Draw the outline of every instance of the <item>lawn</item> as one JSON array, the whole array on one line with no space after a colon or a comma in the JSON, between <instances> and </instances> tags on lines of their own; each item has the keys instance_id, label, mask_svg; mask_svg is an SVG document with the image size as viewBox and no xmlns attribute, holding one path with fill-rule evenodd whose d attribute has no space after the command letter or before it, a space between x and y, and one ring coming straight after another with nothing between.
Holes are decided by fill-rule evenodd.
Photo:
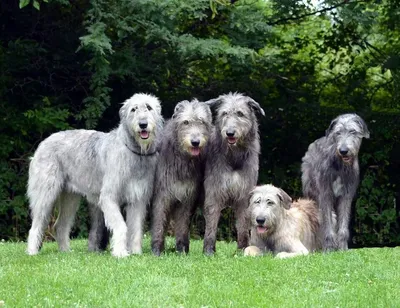
<instances>
[{"instance_id":1,"label":"lawn","mask_svg":"<svg viewBox=\"0 0 400 308\"><path fill-rule=\"evenodd\" d=\"M218 252L215 257L206 257L202 255L202 241L192 241L190 254L185 256L170 252L158 258L150 254L149 240L147 237L143 256L132 256L125 259L115 259L108 253L102 254L88 253L86 240L73 240L71 253L59 253L55 243L46 243L38 256L31 257L24 254L25 243L0 243L0 306L7 307L206 307L400 307L400 248L361 249L325 254L316 254L309 256L283 260L274 259L269 256L253 258L235 254L235 243L218 242L217 246ZM168 238L168 247L173 248L173 240Z\"/></svg>"}]
</instances>

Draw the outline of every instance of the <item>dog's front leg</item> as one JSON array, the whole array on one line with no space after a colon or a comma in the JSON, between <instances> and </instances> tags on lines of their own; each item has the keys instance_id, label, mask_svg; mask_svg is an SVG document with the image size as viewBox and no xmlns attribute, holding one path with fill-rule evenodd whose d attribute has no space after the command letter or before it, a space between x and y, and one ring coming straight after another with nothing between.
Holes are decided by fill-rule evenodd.
<instances>
[{"instance_id":1,"label":"dog's front leg","mask_svg":"<svg viewBox=\"0 0 400 308\"><path fill-rule=\"evenodd\" d=\"M126 248L127 238L127 227L123 217L120 211L120 208L116 202L109 198L105 196L100 196L99 205L104 214L105 223L107 227L111 230L112 234L111 246L112 248L112 255L120 258L128 256L128 252Z\"/></svg>"},{"instance_id":2,"label":"dog's front leg","mask_svg":"<svg viewBox=\"0 0 400 308\"><path fill-rule=\"evenodd\" d=\"M286 258L290 258L302 255L308 255L309 253L308 249L304 246L302 242L298 240L290 242L287 246L289 246L288 247L287 251L282 251L276 254L276 258L282 259Z\"/></svg>"},{"instance_id":3,"label":"dog's front leg","mask_svg":"<svg viewBox=\"0 0 400 308\"><path fill-rule=\"evenodd\" d=\"M206 224L204 240L203 249L204 254L209 255L213 255L216 250L216 239L219 219L221 214L221 209L216 205L207 202L206 200L204 208L204 216Z\"/></svg>"},{"instance_id":4,"label":"dog's front leg","mask_svg":"<svg viewBox=\"0 0 400 308\"><path fill-rule=\"evenodd\" d=\"M132 254L142 254L143 227L143 223L145 218L146 212L146 204L141 201L139 201L132 204L128 204L126 211L126 216L128 232L128 251Z\"/></svg>"},{"instance_id":5,"label":"dog's front leg","mask_svg":"<svg viewBox=\"0 0 400 308\"><path fill-rule=\"evenodd\" d=\"M337 210L337 245L338 249L343 250L348 250L349 232L349 226L351 209L352 197L350 196L344 196L339 199Z\"/></svg>"},{"instance_id":6,"label":"dog's front leg","mask_svg":"<svg viewBox=\"0 0 400 308\"><path fill-rule=\"evenodd\" d=\"M159 256L164 250L165 235L165 231L167 224L171 208L172 201L170 196L166 194L169 192L161 191L156 194L153 204L152 226L151 230L152 237L151 248L154 255Z\"/></svg>"},{"instance_id":7,"label":"dog's front leg","mask_svg":"<svg viewBox=\"0 0 400 308\"><path fill-rule=\"evenodd\" d=\"M247 202L245 199L244 201L238 202L238 203L235 209L236 222L237 236L237 248L240 249L244 249L248 246L249 240L249 232L248 223L246 215L247 206Z\"/></svg>"},{"instance_id":8,"label":"dog's front leg","mask_svg":"<svg viewBox=\"0 0 400 308\"><path fill-rule=\"evenodd\" d=\"M322 247L325 252L336 250L337 246L336 239L336 230L334 227L334 222L332 214L333 208L333 197L330 193L321 192L318 198L318 205L321 210L322 216L321 232L322 234ZM326 191L325 189L321 191Z\"/></svg>"}]
</instances>

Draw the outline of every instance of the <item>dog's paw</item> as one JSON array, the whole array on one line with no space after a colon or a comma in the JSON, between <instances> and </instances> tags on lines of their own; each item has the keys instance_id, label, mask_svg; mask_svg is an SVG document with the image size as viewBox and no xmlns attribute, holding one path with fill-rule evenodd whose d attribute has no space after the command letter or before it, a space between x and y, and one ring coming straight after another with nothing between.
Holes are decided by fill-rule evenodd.
<instances>
[{"instance_id":1,"label":"dog's paw","mask_svg":"<svg viewBox=\"0 0 400 308\"><path fill-rule=\"evenodd\" d=\"M291 253L285 252L281 252L277 254L276 257L276 258L281 259L291 258L293 255Z\"/></svg>"},{"instance_id":2,"label":"dog's paw","mask_svg":"<svg viewBox=\"0 0 400 308\"><path fill-rule=\"evenodd\" d=\"M113 250L112 253L113 256L117 258L124 258L129 256L129 254L127 250Z\"/></svg>"},{"instance_id":3,"label":"dog's paw","mask_svg":"<svg viewBox=\"0 0 400 308\"><path fill-rule=\"evenodd\" d=\"M256 246L249 246L244 249L244 256L250 256L254 257L257 256L262 256L263 254L261 250Z\"/></svg>"},{"instance_id":4,"label":"dog's paw","mask_svg":"<svg viewBox=\"0 0 400 308\"><path fill-rule=\"evenodd\" d=\"M40 252L36 249L27 249L26 252L28 255L33 256L38 254Z\"/></svg>"}]
</instances>

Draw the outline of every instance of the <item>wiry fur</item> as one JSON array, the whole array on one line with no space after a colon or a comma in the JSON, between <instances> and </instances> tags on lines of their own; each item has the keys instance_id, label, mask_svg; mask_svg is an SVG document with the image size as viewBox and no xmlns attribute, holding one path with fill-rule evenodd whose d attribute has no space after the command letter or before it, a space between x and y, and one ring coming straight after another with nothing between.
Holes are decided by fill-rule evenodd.
<instances>
[{"instance_id":1,"label":"wiry fur","mask_svg":"<svg viewBox=\"0 0 400 308\"><path fill-rule=\"evenodd\" d=\"M299 255L304 255L321 248L321 242L319 239L319 228L321 220L321 216L318 207L314 201L309 199L300 199L292 203L291 198L283 190L269 184L256 187L251 193L248 215L250 220L251 232L250 246L246 248L244 254L252 256L263 254L265 252L271 252L279 258L293 257Z\"/></svg>"},{"instance_id":2,"label":"wiry fur","mask_svg":"<svg viewBox=\"0 0 400 308\"><path fill-rule=\"evenodd\" d=\"M176 251L181 252L189 252L189 234L190 220L193 213L203 180L205 152L212 128L212 116L209 106L204 103L195 100L191 102L187 101L180 102L175 108L174 115L166 124L161 144L160 157L157 167L153 205L152 238L152 250L155 255L159 255L164 249L164 243L166 227L170 216L174 219L176 242Z\"/></svg>"},{"instance_id":3,"label":"wiry fur","mask_svg":"<svg viewBox=\"0 0 400 308\"><path fill-rule=\"evenodd\" d=\"M205 191L204 214L206 226L203 251L209 255L215 252L216 235L221 211L227 207L232 207L237 221L236 225L239 249L247 247L248 243L248 233L245 216L249 192L256 185L258 176L260 145L256 112L265 115L263 109L251 98L238 93L230 93L206 102L216 109L215 128L210 139L210 145L206 162L204 186Z\"/></svg>"},{"instance_id":4,"label":"wiry fur","mask_svg":"<svg viewBox=\"0 0 400 308\"><path fill-rule=\"evenodd\" d=\"M64 251L69 250L69 235L81 196L86 197L89 203L103 211L106 225L112 232L112 254L117 257L128 256L128 250L132 253L142 253L142 227L147 205L152 195L155 169L157 160L157 137L163 125L160 102L156 97L144 94L135 94L123 104L120 110L120 123L117 128L108 133L91 130L72 130L55 133L42 142L35 153L30 164L27 194L29 198L32 218L32 226L29 233L27 253L31 255L38 254L43 232L48 223L54 204L59 206L59 215L55 225L56 237L60 250ZM127 204L127 225L124 220L120 210L121 204ZM92 235L92 247L99 246L95 242L99 237ZM149 136L144 140L141 134ZM142 129L144 122L147 127Z\"/></svg>"},{"instance_id":5,"label":"wiry fur","mask_svg":"<svg viewBox=\"0 0 400 308\"><path fill-rule=\"evenodd\" d=\"M317 140L311 144L302 160L302 177L303 193L305 197L315 200L321 209L323 217L322 226L323 238L323 250L348 249L349 231L349 225L351 206L352 201L355 195L359 182L359 171L358 154L361 144L362 138L369 138L369 132L365 123L357 114L343 114L334 119L331 123L327 131L325 136ZM337 228L333 225L332 212L336 213L337 217Z\"/></svg>"}]
</instances>

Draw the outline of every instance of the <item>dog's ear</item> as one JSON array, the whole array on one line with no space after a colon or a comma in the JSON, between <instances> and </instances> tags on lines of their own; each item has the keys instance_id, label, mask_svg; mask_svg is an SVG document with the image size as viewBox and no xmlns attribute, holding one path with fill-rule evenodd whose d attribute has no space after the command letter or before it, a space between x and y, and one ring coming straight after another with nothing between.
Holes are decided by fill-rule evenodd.
<instances>
[{"instance_id":1,"label":"dog's ear","mask_svg":"<svg viewBox=\"0 0 400 308\"><path fill-rule=\"evenodd\" d=\"M325 136L328 136L333 130L338 121L336 120L338 119L333 119L335 120L331 121L330 125L326 131L325 132Z\"/></svg>"},{"instance_id":2,"label":"dog's ear","mask_svg":"<svg viewBox=\"0 0 400 308\"><path fill-rule=\"evenodd\" d=\"M366 123L361 117L357 116L357 121L361 129L362 137L368 139L370 138L370 133L369 131Z\"/></svg>"},{"instance_id":3,"label":"dog's ear","mask_svg":"<svg viewBox=\"0 0 400 308\"><path fill-rule=\"evenodd\" d=\"M127 104L125 103L123 103L121 109L120 107L119 114L120 120L124 120L122 119L126 118L127 108Z\"/></svg>"},{"instance_id":4,"label":"dog's ear","mask_svg":"<svg viewBox=\"0 0 400 308\"><path fill-rule=\"evenodd\" d=\"M205 101L205 104L209 105L211 109L212 110L218 107L222 102L221 96L217 97L219 98L210 99L212 100Z\"/></svg>"},{"instance_id":5,"label":"dog's ear","mask_svg":"<svg viewBox=\"0 0 400 308\"><path fill-rule=\"evenodd\" d=\"M190 102L186 100L180 102L175 106L174 111L172 118L175 118L177 115L178 114L184 109L184 105L188 104Z\"/></svg>"},{"instance_id":6,"label":"dog's ear","mask_svg":"<svg viewBox=\"0 0 400 308\"><path fill-rule=\"evenodd\" d=\"M290 209L292 203L292 199L283 189L279 188L278 198L279 198L282 204L285 209Z\"/></svg>"},{"instance_id":7,"label":"dog's ear","mask_svg":"<svg viewBox=\"0 0 400 308\"><path fill-rule=\"evenodd\" d=\"M248 103L250 107L258 113L265 117L265 112L261 107L258 102L257 102L253 99L252 98L247 96L246 99L247 99L247 103Z\"/></svg>"}]
</instances>

